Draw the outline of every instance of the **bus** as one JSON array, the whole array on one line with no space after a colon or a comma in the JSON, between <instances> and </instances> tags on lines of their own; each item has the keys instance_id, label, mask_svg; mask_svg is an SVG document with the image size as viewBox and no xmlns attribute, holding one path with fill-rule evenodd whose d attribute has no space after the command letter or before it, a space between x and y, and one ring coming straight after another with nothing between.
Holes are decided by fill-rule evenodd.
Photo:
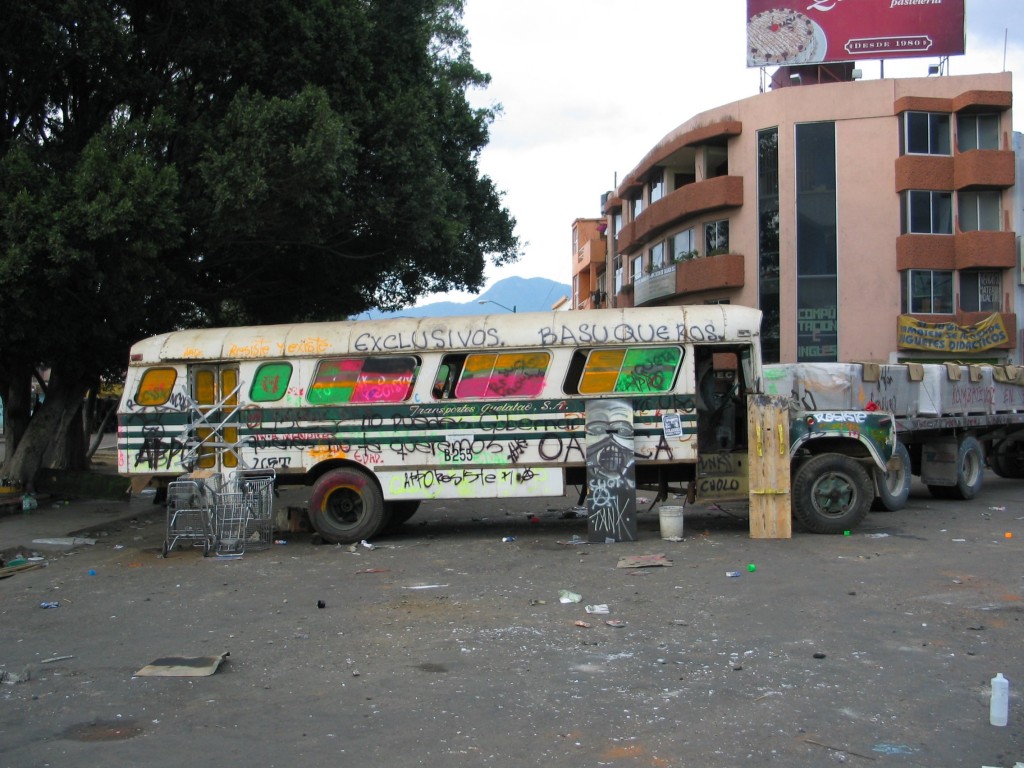
<instances>
[{"instance_id":1,"label":"bus","mask_svg":"<svg viewBox=\"0 0 1024 768\"><path fill-rule=\"evenodd\" d=\"M661 500L674 488L694 493L702 484L713 498L746 498L748 484L733 477L746 471L748 397L761 391L760 310L722 304L429 318L404 318L173 331L133 344L118 416L118 467L137 491L149 485L160 490L182 475L271 469L279 482L311 485L309 516L313 528L329 543L347 543L368 539L411 518L422 500L563 496L570 485L586 489L588 466L588 412L613 401L626 412L604 418L598 431L606 443L590 461L610 462L624 445L636 486L657 489ZM838 511L834 500L808 500L811 529L833 533L858 523L874 497L868 472L887 465L893 437L878 413L869 420L845 424L835 418L818 420L831 439L828 450L845 457L838 474L850 487ZM801 453L809 453L807 420L801 420Z\"/></svg>"}]
</instances>

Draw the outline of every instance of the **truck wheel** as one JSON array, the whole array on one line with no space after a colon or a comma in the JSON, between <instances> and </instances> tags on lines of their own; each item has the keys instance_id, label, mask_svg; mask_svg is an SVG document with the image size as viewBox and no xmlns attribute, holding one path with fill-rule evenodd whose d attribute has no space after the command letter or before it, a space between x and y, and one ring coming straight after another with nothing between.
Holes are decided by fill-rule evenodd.
<instances>
[{"instance_id":1,"label":"truck wheel","mask_svg":"<svg viewBox=\"0 0 1024 768\"><path fill-rule=\"evenodd\" d=\"M1024 453L1021 443L1016 442L1012 443L1002 442L993 454L989 455L989 462L992 469L999 477L1011 479L1024 479Z\"/></svg>"},{"instance_id":2,"label":"truck wheel","mask_svg":"<svg viewBox=\"0 0 1024 768\"><path fill-rule=\"evenodd\" d=\"M901 469L896 471L883 471L876 467L874 471L876 494L872 509L879 511L898 511L905 506L911 489L912 479L911 459L909 452L904 444L897 440L893 455L901 459Z\"/></svg>"},{"instance_id":3,"label":"truck wheel","mask_svg":"<svg viewBox=\"0 0 1024 768\"><path fill-rule=\"evenodd\" d=\"M332 543L353 543L375 536L385 527L388 521L382 494L374 479L361 469L341 468L326 473L315 482L310 501L310 522L325 541Z\"/></svg>"},{"instance_id":4,"label":"truck wheel","mask_svg":"<svg viewBox=\"0 0 1024 768\"><path fill-rule=\"evenodd\" d=\"M420 506L420 501L416 500L412 501L400 501L384 502L389 511L389 517L387 526L387 530L390 531L397 529L414 515Z\"/></svg>"},{"instance_id":5,"label":"truck wheel","mask_svg":"<svg viewBox=\"0 0 1024 768\"><path fill-rule=\"evenodd\" d=\"M853 458L839 454L822 454L813 457L802 463L796 471L793 482L792 495L793 514L804 527L813 532L820 533L839 534L854 529L865 517L873 497L873 484L865 468Z\"/></svg>"},{"instance_id":6,"label":"truck wheel","mask_svg":"<svg viewBox=\"0 0 1024 768\"><path fill-rule=\"evenodd\" d=\"M931 494L934 498L965 500L972 499L980 492L983 482L985 461L982 446L976 438L969 436L963 439L959 446L956 465L957 473L957 484L950 486L928 485Z\"/></svg>"}]
</instances>

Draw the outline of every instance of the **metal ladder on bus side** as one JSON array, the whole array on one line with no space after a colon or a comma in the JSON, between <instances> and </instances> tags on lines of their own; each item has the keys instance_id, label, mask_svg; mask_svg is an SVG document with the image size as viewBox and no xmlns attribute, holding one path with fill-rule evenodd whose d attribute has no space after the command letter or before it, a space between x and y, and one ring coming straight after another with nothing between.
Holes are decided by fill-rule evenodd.
<instances>
[{"instance_id":1,"label":"metal ladder on bus side","mask_svg":"<svg viewBox=\"0 0 1024 768\"><path fill-rule=\"evenodd\" d=\"M222 431L240 409L241 405L236 402L217 425L210 421L210 414L222 412L227 401L236 396L241 388L240 384L219 402L209 406L205 406L208 410L204 414L196 401L189 399L192 420L189 424L186 435L179 439L183 446L182 466L192 471L198 465L200 449L205 446L217 450L225 450L235 456L239 469L253 469L245 464L239 449L248 442L248 438L240 439L232 444L221 440L215 442L214 438L222 438ZM198 429L205 426L210 428L210 433L201 440L196 437Z\"/></svg>"}]
</instances>

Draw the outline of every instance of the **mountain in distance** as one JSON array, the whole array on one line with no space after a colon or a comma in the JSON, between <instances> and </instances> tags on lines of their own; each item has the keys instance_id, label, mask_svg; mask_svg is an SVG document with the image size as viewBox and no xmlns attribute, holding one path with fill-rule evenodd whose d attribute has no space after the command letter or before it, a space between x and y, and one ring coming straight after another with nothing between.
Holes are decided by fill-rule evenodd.
<instances>
[{"instance_id":1,"label":"mountain in distance","mask_svg":"<svg viewBox=\"0 0 1024 768\"><path fill-rule=\"evenodd\" d=\"M555 303L572 295L570 285L539 277L530 278L510 277L498 281L485 292L466 302L441 301L417 307L411 307L391 312L382 312L378 310L370 310L352 318L356 320L402 317L427 317L462 316L505 313L515 308L516 312L550 311Z\"/></svg>"}]
</instances>

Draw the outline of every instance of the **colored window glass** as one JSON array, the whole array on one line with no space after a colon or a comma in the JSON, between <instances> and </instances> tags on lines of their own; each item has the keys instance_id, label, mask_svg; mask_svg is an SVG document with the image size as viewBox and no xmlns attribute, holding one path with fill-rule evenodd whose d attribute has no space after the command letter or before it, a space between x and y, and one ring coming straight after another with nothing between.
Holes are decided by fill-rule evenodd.
<instances>
[{"instance_id":1,"label":"colored window glass","mask_svg":"<svg viewBox=\"0 0 1024 768\"><path fill-rule=\"evenodd\" d=\"M534 397L542 391L550 360L549 354L545 352L514 352L506 353L471 354L467 356L460 380L456 388L456 396L461 398Z\"/></svg>"},{"instance_id":2,"label":"colored window glass","mask_svg":"<svg viewBox=\"0 0 1024 768\"><path fill-rule=\"evenodd\" d=\"M642 394L668 392L673 385L683 351L678 347L638 348L591 350L580 379L579 392L585 394L637 393Z\"/></svg>"},{"instance_id":3,"label":"colored window glass","mask_svg":"<svg viewBox=\"0 0 1024 768\"><path fill-rule=\"evenodd\" d=\"M419 361L414 357L371 357L367 358L349 358L325 360L320 362L308 395L309 402L317 404L340 403L399 402L409 399Z\"/></svg>"},{"instance_id":4,"label":"colored window glass","mask_svg":"<svg viewBox=\"0 0 1024 768\"><path fill-rule=\"evenodd\" d=\"M140 406L157 406L165 404L169 400L177 374L173 368L152 368L145 371L139 384L135 397L136 404Z\"/></svg>"},{"instance_id":5,"label":"colored window glass","mask_svg":"<svg viewBox=\"0 0 1024 768\"><path fill-rule=\"evenodd\" d=\"M287 390L292 370L292 364L276 362L263 364L257 369L250 392L250 401L255 402L273 402L281 400Z\"/></svg>"}]
</instances>

